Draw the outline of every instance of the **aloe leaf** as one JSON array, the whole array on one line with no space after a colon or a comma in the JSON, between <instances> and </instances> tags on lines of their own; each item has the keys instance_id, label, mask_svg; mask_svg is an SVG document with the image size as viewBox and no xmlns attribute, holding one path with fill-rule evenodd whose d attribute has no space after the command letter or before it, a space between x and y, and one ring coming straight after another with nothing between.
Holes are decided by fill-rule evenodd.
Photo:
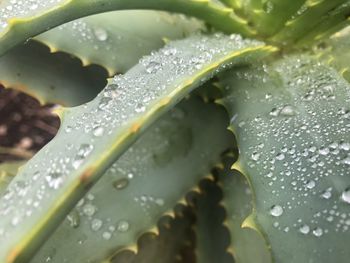
<instances>
[{"instance_id":1,"label":"aloe leaf","mask_svg":"<svg viewBox=\"0 0 350 263\"><path fill-rule=\"evenodd\" d=\"M193 224L194 218L193 211L188 207L180 205L176 207L177 213L175 217L165 216L160 219L158 223L158 229L159 233L158 235L149 233L142 235L138 241L138 250L136 255L129 250L123 251L119 253L111 259L110 263L128 263L132 262L139 263L162 263L185 262L194 262L193 246L194 246Z\"/></svg>"},{"instance_id":2,"label":"aloe leaf","mask_svg":"<svg viewBox=\"0 0 350 263\"><path fill-rule=\"evenodd\" d=\"M348 15L350 11L350 1L348 1L327 13L320 19L321 21L315 26L311 32L297 40L297 45L302 46L306 46L315 43L315 41L319 41L328 37L335 33L339 31L348 25L349 25Z\"/></svg>"},{"instance_id":3,"label":"aloe leaf","mask_svg":"<svg viewBox=\"0 0 350 263\"><path fill-rule=\"evenodd\" d=\"M48 103L54 103L69 106L78 105L91 100L97 95L105 85L107 74L102 68L94 67L82 67L79 59L72 59L69 55L61 53L51 54L47 48L41 44L32 41L24 45L19 46L13 49L0 58L0 82L6 87L15 88L31 95L37 99L43 104Z\"/></svg>"},{"instance_id":4,"label":"aloe leaf","mask_svg":"<svg viewBox=\"0 0 350 263\"><path fill-rule=\"evenodd\" d=\"M193 226L196 234L196 254L198 262L203 263L210 263L215 262L226 263L230 263L234 262L232 255L227 251L230 241L230 236L227 228L225 228L224 223L226 215L224 208L220 204L222 197L222 192L212 177L210 177L200 182L200 194L195 195L190 198L190 202L193 203L194 210L196 214L196 224Z\"/></svg>"},{"instance_id":5,"label":"aloe leaf","mask_svg":"<svg viewBox=\"0 0 350 263\"><path fill-rule=\"evenodd\" d=\"M0 166L0 197L2 196L6 189L6 188L8 185L12 180L17 173L19 168L20 167L25 163L22 161L12 161L14 162L9 162L1 163Z\"/></svg>"},{"instance_id":6,"label":"aloe leaf","mask_svg":"<svg viewBox=\"0 0 350 263\"><path fill-rule=\"evenodd\" d=\"M224 169L218 171L217 175L223 194L222 206L226 209L226 225L229 230L230 236L230 241L229 251L232 251L235 263L267 263L271 262L271 256L264 238L256 231L243 225L244 220L251 214L253 207L253 197L247 181L245 177L237 171L231 171L232 158L226 157L224 161Z\"/></svg>"},{"instance_id":7,"label":"aloe leaf","mask_svg":"<svg viewBox=\"0 0 350 263\"><path fill-rule=\"evenodd\" d=\"M348 0L334 0L330 1L326 0L321 0L317 1L306 1L304 6L301 9L292 19L288 20L283 28L275 35L270 40L274 42L285 43L283 44L294 42L306 35L315 27L316 27L324 15L333 9L347 1Z\"/></svg>"},{"instance_id":8,"label":"aloe leaf","mask_svg":"<svg viewBox=\"0 0 350 263\"><path fill-rule=\"evenodd\" d=\"M36 37L34 39L48 45L52 51L63 51L67 53L72 54L82 60L83 65L96 64L105 67L111 75L117 73L124 73L139 61L141 57L150 53L154 50L161 48L164 44L164 39L168 39L172 40L186 37L193 33L204 29L203 24L197 20L193 19L188 19L180 15L171 15L165 12L145 11L120 11L116 12L111 12L95 15L79 19L62 25L46 32Z\"/></svg>"},{"instance_id":9,"label":"aloe leaf","mask_svg":"<svg viewBox=\"0 0 350 263\"><path fill-rule=\"evenodd\" d=\"M338 70L338 71L349 83L350 79L350 71L349 56L348 49L350 42L350 33L349 28L345 28L345 29L339 32L330 38L324 41L319 47L314 50L315 55L321 60Z\"/></svg>"},{"instance_id":10,"label":"aloe leaf","mask_svg":"<svg viewBox=\"0 0 350 263\"><path fill-rule=\"evenodd\" d=\"M224 102L232 118L231 125L237 137L237 144L240 150L240 157L233 167L247 176L254 196L254 205L252 214L245 220L244 225L256 229L262 233L271 246L272 254L275 262L283 262L286 258L290 262L348 262L349 255L348 244L350 240L349 229L349 157L350 144L349 131L349 112L350 88L348 83L334 70L306 56L296 56L282 59L269 66L229 73L223 81L226 94Z\"/></svg>"},{"instance_id":11,"label":"aloe leaf","mask_svg":"<svg viewBox=\"0 0 350 263\"><path fill-rule=\"evenodd\" d=\"M57 136L27 163L9 187L9 195L13 198L1 198L0 203L0 212L1 216L0 229L2 233L0 240L2 244L0 255L1 260L7 262L22 261L29 257L42 243L75 204L138 136L143 131L162 114L171 108L192 90L219 71L235 64L246 63L249 58L266 56L277 49L255 41L243 40L237 36L214 35L216 36L194 36L185 40L172 42L163 49L144 59L124 75L115 77L103 91L93 101L78 107L64 110L62 114L62 123ZM25 196L21 196L14 186L17 180L24 180L30 187ZM36 205L27 206L26 201L30 195Z\"/></svg>"},{"instance_id":12,"label":"aloe leaf","mask_svg":"<svg viewBox=\"0 0 350 263\"><path fill-rule=\"evenodd\" d=\"M227 124L224 110L217 109L214 105L205 104L198 99L192 99L183 102L153 125L121 158L110 167L101 179L78 204L73 211L46 242L32 262L44 262L46 258L50 258L52 262L97 262L103 259L112 258L114 253L123 248L135 244L139 236L146 231L157 227L157 222L160 217L173 209L177 202L192 188L198 183L201 178L209 173L211 168L219 161L221 152L223 152L232 140L231 134L225 128ZM213 124L207 128L207 123ZM208 138L213 138L209 143Z\"/></svg>"},{"instance_id":13,"label":"aloe leaf","mask_svg":"<svg viewBox=\"0 0 350 263\"><path fill-rule=\"evenodd\" d=\"M284 1L286 0L269 0L265 1L261 1L260 6L254 9L250 18L252 24L254 24L254 28L258 31L259 35L266 36L266 37L271 36L284 27L287 20L291 18L302 6L306 0Z\"/></svg>"},{"instance_id":14,"label":"aloe leaf","mask_svg":"<svg viewBox=\"0 0 350 263\"><path fill-rule=\"evenodd\" d=\"M232 9L224 7L211 0L150 0L146 1L142 0L99 0L93 1L71 0L63 0L47 1L41 0L29 1L18 1L14 3L10 0L3 0L0 4L0 54L4 54L7 50L29 38L46 31L51 28L82 17L99 13L118 10L137 9L151 9L182 13L202 19L223 31L240 33L246 36L254 34L248 27L246 22L234 14Z\"/></svg>"}]
</instances>

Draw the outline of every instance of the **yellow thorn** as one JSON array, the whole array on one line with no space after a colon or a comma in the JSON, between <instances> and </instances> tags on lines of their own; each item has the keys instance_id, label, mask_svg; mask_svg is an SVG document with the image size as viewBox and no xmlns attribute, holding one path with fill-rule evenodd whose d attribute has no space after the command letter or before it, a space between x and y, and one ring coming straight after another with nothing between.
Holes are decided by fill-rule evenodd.
<instances>
[{"instance_id":1,"label":"yellow thorn","mask_svg":"<svg viewBox=\"0 0 350 263\"><path fill-rule=\"evenodd\" d=\"M241 227L242 228L249 228L259 232L257 225L255 221L255 216L253 213L251 214L242 222Z\"/></svg>"},{"instance_id":2,"label":"yellow thorn","mask_svg":"<svg viewBox=\"0 0 350 263\"><path fill-rule=\"evenodd\" d=\"M57 115L60 119L62 122L64 115L65 111L65 107L60 106L56 106L52 111L52 113Z\"/></svg>"},{"instance_id":3,"label":"yellow thorn","mask_svg":"<svg viewBox=\"0 0 350 263\"><path fill-rule=\"evenodd\" d=\"M156 227L154 227L149 230L147 231L154 234L157 236L159 236L159 229Z\"/></svg>"}]
</instances>

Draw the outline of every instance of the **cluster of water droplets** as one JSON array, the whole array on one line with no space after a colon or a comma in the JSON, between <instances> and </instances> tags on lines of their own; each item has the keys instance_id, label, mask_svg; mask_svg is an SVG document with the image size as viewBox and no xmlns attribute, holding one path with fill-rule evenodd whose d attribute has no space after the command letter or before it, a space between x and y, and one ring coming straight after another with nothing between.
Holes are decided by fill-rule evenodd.
<instances>
[{"instance_id":1,"label":"cluster of water droplets","mask_svg":"<svg viewBox=\"0 0 350 263\"><path fill-rule=\"evenodd\" d=\"M15 18L21 18L32 17L36 15L45 10L48 10L55 7L59 4L64 2L67 0L48 0L44 1L34 0L5 0L0 2L0 32L4 30L8 27L8 20Z\"/></svg>"},{"instance_id":2,"label":"cluster of water droplets","mask_svg":"<svg viewBox=\"0 0 350 263\"><path fill-rule=\"evenodd\" d=\"M259 188L257 199L258 205L264 211L259 211L261 218L267 217L273 228L284 233L289 233L293 231L298 235L319 238L339 233L348 234L350 229L350 182L349 178L350 164L350 110L348 106L350 101L350 89L347 83L331 70L306 58L288 58L273 68L263 67L258 70L244 71L237 73L235 77L241 82L252 84L230 87L232 103L236 103L238 111L232 120L232 124L238 129L238 139L243 159L248 166L248 174L252 177L255 187ZM280 79L271 81L268 75L274 75L280 73ZM265 190L260 190L261 184Z\"/></svg>"}]
</instances>

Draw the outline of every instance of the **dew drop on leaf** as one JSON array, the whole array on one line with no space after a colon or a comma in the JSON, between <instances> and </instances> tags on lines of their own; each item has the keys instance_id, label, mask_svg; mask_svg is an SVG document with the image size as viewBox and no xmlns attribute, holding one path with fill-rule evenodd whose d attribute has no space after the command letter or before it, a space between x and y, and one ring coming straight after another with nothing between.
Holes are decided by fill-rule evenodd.
<instances>
[{"instance_id":1,"label":"dew drop on leaf","mask_svg":"<svg viewBox=\"0 0 350 263\"><path fill-rule=\"evenodd\" d=\"M123 178L118 180L117 179L114 183L113 181L113 187L118 190L121 190L127 187L129 183L129 180L127 178Z\"/></svg>"},{"instance_id":2,"label":"dew drop on leaf","mask_svg":"<svg viewBox=\"0 0 350 263\"><path fill-rule=\"evenodd\" d=\"M129 223L127 221L123 220L121 222L120 220L117 226L117 230L120 232L125 232L129 230Z\"/></svg>"},{"instance_id":3,"label":"dew drop on leaf","mask_svg":"<svg viewBox=\"0 0 350 263\"><path fill-rule=\"evenodd\" d=\"M270 214L275 217L278 217L282 215L283 213L283 208L279 205L273 205L270 210Z\"/></svg>"},{"instance_id":4,"label":"dew drop on leaf","mask_svg":"<svg viewBox=\"0 0 350 263\"><path fill-rule=\"evenodd\" d=\"M341 199L345 202L349 204L350 204L350 188L348 188L342 192Z\"/></svg>"}]
</instances>

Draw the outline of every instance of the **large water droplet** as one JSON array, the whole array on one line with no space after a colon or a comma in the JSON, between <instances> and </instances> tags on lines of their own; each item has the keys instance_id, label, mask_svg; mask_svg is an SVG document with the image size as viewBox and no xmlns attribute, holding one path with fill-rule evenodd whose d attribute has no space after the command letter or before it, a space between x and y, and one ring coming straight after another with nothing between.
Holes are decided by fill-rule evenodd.
<instances>
[{"instance_id":1,"label":"large water droplet","mask_svg":"<svg viewBox=\"0 0 350 263\"><path fill-rule=\"evenodd\" d=\"M319 237L323 235L323 230L321 228L317 227L312 231L312 232L314 236Z\"/></svg>"},{"instance_id":2,"label":"large water droplet","mask_svg":"<svg viewBox=\"0 0 350 263\"><path fill-rule=\"evenodd\" d=\"M63 182L63 174L60 172L50 172L49 175L45 176L45 178L49 187L54 189L58 189L61 185Z\"/></svg>"},{"instance_id":3,"label":"large water droplet","mask_svg":"<svg viewBox=\"0 0 350 263\"><path fill-rule=\"evenodd\" d=\"M106 41L108 38L108 34L106 30L102 28L95 28L94 31L94 33L96 37L99 41Z\"/></svg>"},{"instance_id":4,"label":"large water droplet","mask_svg":"<svg viewBox=\"0 0 350 263\"><path fill-rule=\"evenodd\" d=\"M349 204L350 204L350 188L348 188L342 192L341 199L345 202Z\"/></svg>"},{"instance_id":5,"label":"large water droplet","mask_svg":"<svg viewBox=\"0 0 350 263\"><path fill-rule=\"evenodd\" d=\"M296 115L296 111L295 108L289 105L285 106L280 110L280 115L285 116L292 116Z\"/></svg>"},{"instance_id":6,"label":"large water droplet","mask_svg":"<svg viewBox=\"0 0 350 263\"><path fill-rule=\"evenodd\" d=\"M123 179L120 179L114 182L113 185L115 189L120 190L126 188L129 182L130 181L126 178L121 178Z\"/></svg>"},{"instance_id":7,"label":"large water droplet","mask_svg":"<svg viewBox=\"0 0 350 263\"><path fill-rule=\"evenodd\" d=\"M299 232L303 234L308 234L310 231L310 227L307 225L303 225L299 228Z\"/></svg>"},{"instance_id":8,"label":"large water droplet","mask_svg":"<svg viewBox=\"0 0 350 263\"><path fill-rule=\"evenodd\" d=\"M270 210L270 214L275 217L278 217L282 215L283 213L283 208L279 205L273 205Z\"/></svg>"}]
</instances>

